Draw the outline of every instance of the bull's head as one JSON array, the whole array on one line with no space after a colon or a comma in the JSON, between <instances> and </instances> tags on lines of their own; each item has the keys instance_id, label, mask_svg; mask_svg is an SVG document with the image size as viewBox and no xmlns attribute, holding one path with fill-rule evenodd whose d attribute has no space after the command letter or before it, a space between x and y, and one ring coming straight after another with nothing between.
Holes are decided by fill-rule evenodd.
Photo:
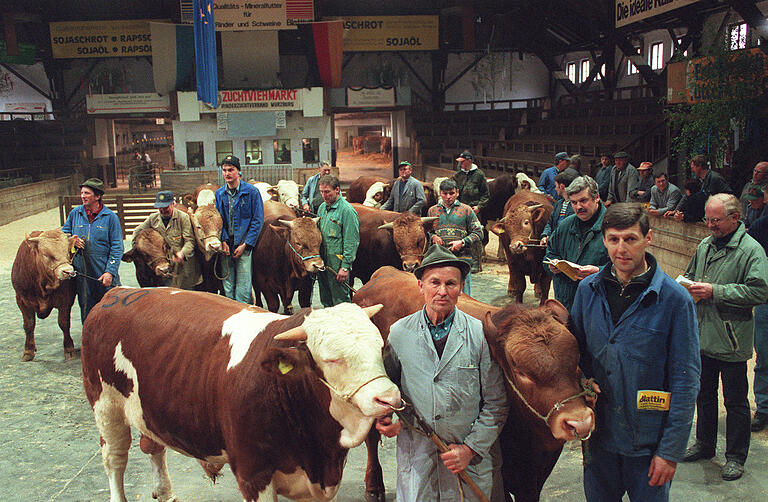
<instances>
[{"instance_id":1,"label":"bull's head","mask_svg":"<svg viewBox=\"0 0 768 502\"><path fill-rule=\"evenodd\" d=\"M573 398L582 393L582 389L578 365L579 353L577 341L567 329L568 313L564 306L557 301L549 299L542 306L532 310L514 303L493 316L488 313L483 321L484 331L492 356L502 366L508 385L519 392L509 392L510 396L515 396L519 410L533 423L548 427L552 440L563 441L588 438L595 426L595 413L583 397Z\"/></svg>"},{"instance_id":2,"label":"bull's head","mask_svg":"<svg viewBox=\"0 0 768 502\"><path fill-rule=\"evenodd\" d=\"M521 254L527 251L530 243L539 241L542 229L545 225L551 209L542 204L519 205L508 210L503 218L491 226L490 230L500 237L504 236L504 241L508 243L508 249L513 254Z\"/></svg>"},{"instance_id":3,"label":"bull's head","mask_svg":"<svg viewBox=\"0 0 768 502\"><path fill-rule=\"evenodd\" d=\"M60 285L60 281L68 279L74 276L75 272L72 265L74 244L75 237L70 236L57 229L43 232L33 232L32 236L25 234L25 242L32 250L36 251L42 274L48 279L44 283L47 290L57 289Z\"/></svg>"},{"instance_id":4,"label":"bull's head","mask_svg":"<svg viewBox=\"0 0 768 502\"><path fill-rule=\"evenodd\" d=\"M164 238L155 229L143 229L136 234L133 240L133 245L132 249L123 254L122 261L127 262L134 262L140 260L159 277L166 278L170 277L172 273L172 266L169 259L170 249Z\"/></svg>"},{"instance_id":5,"label":"bull's head","mask_svg":"<svg viewBox=\"0 0 768 502\"><path fill-rule=\"evenodd\" d=\"M317 225L319 218L299 217L292 220L278 220L281 226L270 225L271 229L282 235L286 240L287 252L298 276L302 277L309 273L316 273L324 270L324 263L320 255L320 248L322 241L322 235Z\"/></svg>"},{"instance_id":6,"label":"bull's head","mask_svg":"<svg viewBox=\"0 0 768 502\"><path fill-rule=\"evenodd\" d=\"M279 201L284 204L293 209L296 209L301 207L299 199L299 188L297 183L291 180L280 180L277 185L277 189Z\"/></svg>"},{"instance_id":7,"label":"bull's head","mask_svg":"<svg viewBox=\"0 0 768 502\"><path fill-rule=\"evenodd\" d=\"M398 253L402 261L402 269L408 272L412 272L420 265L427 246L427 229L438 217L420 217L408 211L399 216L393 221L382 225L377 228L381 229L392 230L392 238Z\"/></svg>"},{"instance_id":8,"label":"bull's head","mask_svg":"<svg viewBox=\"0 0 768 502\"><path fill-rule=\"evenodd\" d=\"M383 364L382 353L383 341L378 330L369 319L381 309L382 304L362 309L355 304L343 303L336 306L311 312L302 325L275 336L275 340L305 340L312 357L331 391L330 413L343 427L340 444L348 449L359 444L365 439L375 418L386 416L401 403L399 390L386 376Z\"/></svg>"},{"instance_id":9,"label":"bull's head","mask_svg":"<svg viewBox=\"0 0 768 502\"><path fill-rule=\"evenodd\" d=\"M220 238L223 225L223 221L219 213L214 206L211 205L199 206L195 213L189 212L198 249L200 250L206 261L210 261L214 254L222 252L222 246Z\"/></svg>"}]
</instances>

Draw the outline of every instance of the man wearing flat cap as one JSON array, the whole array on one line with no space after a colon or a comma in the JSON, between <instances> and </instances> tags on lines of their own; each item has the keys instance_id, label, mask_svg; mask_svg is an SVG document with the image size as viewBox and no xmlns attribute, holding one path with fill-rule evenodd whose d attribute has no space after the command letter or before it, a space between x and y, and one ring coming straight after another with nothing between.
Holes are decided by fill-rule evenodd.
<instances>
[{"instance_id":1,"label":"man wearing flat cap","mask_svg":"<svg viewBox=\"0 0 768 502\"><path fill-rule=\"evenodd\" d=\"M433 245L428 250L421 265L414 271L425 302L424 308L392 324L384 354L385 366L389 377L397 384L417 412L447 444L450 450L441 454L431 440L388 418L378 419L376 428L387 437L397 436L397 458L398 466L397 499L405 501L457 500L461 498L455 474L465 470L487 496L491 497L493 463L491 459L491 450L506 420L508 408L505 388L500 368L491 358L481 322L455 308L469 265L441 246ZM464 500L478 500L470 490L464 489Z\"/></svg>"},{"instance_id":2,"label":"man wearing flat cap","mask_svg":"<svg viewBox=\"0 0 768 502\"><path fill-rule=\"evenodd\" d=\"M259 191L252 185L241 180L239 159L233 155L227 155L220 164L225 184L215 191L215 206L223 220L221 237L222 251L225 256L222 286L226 297L245 303L252 303L252 250L256 245L264 220L264 205Z\"/></svg>"},{"instance_id":3,"label":"man wearing flat cap","mask_svg":"<svg viewBox=\"0 0 768 502\"><path fill-rule=\"evenodd\" d=\"M81 321L84 322L92 307L99 302L109 288L120 285L118 271L123 253L123 240L121 227L117 215L103 204L104 184L99 178L91 178L80 184L80 196L83 204L72 209L61 231L76 237L74 244L77 252L73 260L73 265L78 274L75 278L79 305L81 312Z\"/></svg>"},{"instance_id":4,"label":"man wearing flat cap","mask_svg":"<svg viewBox=\"0 0 768 502\"><path fill-rule=\"evenodd\" d=\"M156 196L154 207L159 210L151 214L133 231L132 244L140 231L146 229L153 229L160 234L168 245L171 252L171 260L174 264L174 272L172 277L168 278L165 285L185 289L192 289L203 281L199 265L194 253L195 247L195 240L189 215L175 208L175 201L172 191L159 191Z\"/></svg>"},{"instance_id":5,"label":"man wearing flat cap","mask_svg":"<svg viewBox=\"0 0 768 502\"><path fill-rule=\"evenodd\" d=\"M459 164L459 168L452 178L456 182L459 194L458 201L469 206L476 215L489 203L489 190L487 181L484 172L477 167L473 162L474 157L470 152L465 150L455 159ZM472 244L471 256L472 254L472 272L479 272L481 269L480 259L483 251L483 246L482 241Z\"/></svg>"},{"instance_id":6,"label":"man wearing flat cap","mask_svg":"<svg viewBox=\"0 0 768 502\"><path fill-rule=\"evenodd\" d=\"M636 168L629 163L627 152L619 151L614 156L615 165L611 175L607 200L604 202L606 206L619 202L632 202L637 195L637 189L639 181L639 174Z\"/></svg>"}]
</instances>

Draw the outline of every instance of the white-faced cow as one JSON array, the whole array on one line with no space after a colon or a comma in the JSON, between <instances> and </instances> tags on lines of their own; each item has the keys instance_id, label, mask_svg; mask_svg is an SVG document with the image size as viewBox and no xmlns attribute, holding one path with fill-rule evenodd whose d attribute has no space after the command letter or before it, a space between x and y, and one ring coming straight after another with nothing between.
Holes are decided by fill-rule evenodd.
<instances>
[{"instance_id":1,"label":"white-faced cow","mask_svg":"<svg viewBox=\"0 0 768 502\"><path fill-rule=\"evenodd\" d=\"M25 237L19 247L11 272L11 281L16 294L16 302L22 314L26 341L22 361L30 361L34 359L36 348L34 333L36 322L35 315L41 319L46 319L54 307L58 310L58 323L63 333L64 339L63 343L66 360L73 359L75 355L74 345L70 333L70 315L76 292L74 282L69 280L75 273L72 263L72 252L74 239L57 229L43 232L35 231Z\"/></svg>"},{"instance_id":2,"label":"white-faced cow","mask_svg":"<svg viewBox=\"0 0 768 502\"><path fill-rule=\"evenodd\" d=\"M377 208L381 207L383 202L385 190L387 188L388 184L380 181L376 181L368 188L363 205L367 207Z\"/></svg>"},{"instance_id":3,"label":"white-faced cow","mask_svg":"<svg viewBox=\"0 0 768 502\"><path fill-rule=\"evenodd\" d=\"M223 223L222 217L214 205L200 205L195 212L188 211L196 241L196 256L201 268L203 280L200 286L201 290L217 294L221 289L221 280L217 277L215 256L222 252L222 245L220 240Z\"/></svg>"},{"instance_id":4,"label":"white-faced cow","mask_svg":"<svg viewBox=\"0 0 768 502\"><path fill-rule=\"evenodd\" d=\"M379 202L383 204L388 199L391 192L392 180L377 176L361 176L351 182L345 197L350 203L357 203L361 204L365 201L368 190L374 183L381 182L384 186L384 192Z\"/></svg>"},{"instance_id":5,"label":"white-faced cow","mask_svg":"<svg viewBox=\"0 0 768 502\"><path fill-rule=\"evenodd\" d=\"M351 275L360 279L364 283L368 281L372 273L381 266L390 265L412 272L421 263L427 242L427 230L437 217L420 217L408 211L401 213L366 207L359 204L351 204L358 214L360 240L355 261L352 266Z\"/></svg>"},{"instance_id":6,"label":"white-faced cow","mask_svg":"<svg viewBox=\"0 0 768 502\"><path fill-rule=\"evenodd\" d=\"M275 188L277 192L279 202L286 205L295 211L301 207L300 200L300 193L299 186L294 180L279 180Z\"/></svg>"},{"instance_id":7,"label":"white-faced cow","mask_svg":"<svg viewBox=\"0 0 768 502\"><path fill-rule=\"evenodd\" d=\"M302 308L311 306L312 287L314 283L311 275L324 270L324 263L319 254L322 236L316 223L317 219L306 217L297 217L289 207L279 202L268 201L264 202L264 223L252 255L252 282L257 305L261 306L261 293L265 297L268 309L273 312L278 312L281 300L286 314L293 314L292 304L294 292L299 291L299 303Z\"/></svg>"},{"instance_id":8,"label":"white-faced cow","mask_svg":"<svg viewBox=\"0 0 768 502\"><path fill-rule=\"evenodd\" d=\"M510 408L508 420L500 436L503 463L502 472L507 500L528 502L538 501L543 484L551 472L566 441L587 438L595 427L595 414L585 401L578 366L579 353L577 341L567 329L568 312L558 301L552 300L537 308L529 308L515 303L501 309L478 301L462 294L458 299L457 308L483 321L485 334L492 356L502 368L506 377ZM384 267L375 272L370 281L360 288L352 300L362 307L374 304L383 304L384 308L371 318L386 339L391 323L422 308L425 303L414 276L390 267ZM378 433L373 429L367 441L369 460L366 476L366 489L372 499L383 501L384 485L377 453Z\"/></svg>"},{"instance_id":9,"label":"white-faced cow","mask_svg":"<svg viewBox=\"0 0 768 502\"><path fill-rule=\"evenodd\" d=\"M548 296L552 277L544 271L542 262L546 248L539 245L541 234L553 209L552 205L544 195L526 191L522 191L509 198L504 209L504 216L489 229L499 237L499 245L504 251L509 271L508 295L522 302L526 284L525 275L529 276L539 295L542 306Z\"/></svg>"},{"instance_id":10,"label":"white-faced cow","mask_svg":"<svg viewBox=\"0 0 768 502\"><path fill-rule=\"evenodd\" d=\"M384 373L381 336L369 319L381 306L365 310L348 303L317 311L303 310L291 317L275 314L219 296L167 288L132 289L115 287L93 308L83 328L82 357L84 387L102 438L102 455L109 482L112 502L126 501L123 482L133 425L141 432L141 449L150 455L155 481L153 496L161 501L175 500L165 461L165 447L213 464L229 463L245 501L276 502L279 494L295 500L335 501L348 449L363 442L374 420L387 414L400 405L399 391Z\"/></svg>"},{"instance_id":11,"label":"white-faced cow","mask_svg":"<svg viewBox=\"0 0 768 502\"><path fill-rule=\"evenodd\" d=\"M171 277L173 268L169 258L170 248L161 234L152 228L141 229L134 237L132 249L122 255L122 261L134 263L137 281L141 287L155 287L164 285L164 280Z\"/></svg>"}]
</instances>

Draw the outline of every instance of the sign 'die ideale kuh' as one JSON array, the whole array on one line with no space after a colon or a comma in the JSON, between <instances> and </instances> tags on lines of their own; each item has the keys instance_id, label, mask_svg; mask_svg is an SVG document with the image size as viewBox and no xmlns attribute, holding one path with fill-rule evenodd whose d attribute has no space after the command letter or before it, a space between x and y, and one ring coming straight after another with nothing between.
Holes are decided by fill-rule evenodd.
<instances>
[{"instance_id":1,"label":"sign 'die ideale kuh'","mask_svg":"<svg viewBox=\"0 0 768 502\"><path fill-rule=\"evenodd\" d=\"M628 25L632 23L676 9L700 1L698 0L616 0L615 5L615 24L616 28Z\"/></svg>"}]
</instances>

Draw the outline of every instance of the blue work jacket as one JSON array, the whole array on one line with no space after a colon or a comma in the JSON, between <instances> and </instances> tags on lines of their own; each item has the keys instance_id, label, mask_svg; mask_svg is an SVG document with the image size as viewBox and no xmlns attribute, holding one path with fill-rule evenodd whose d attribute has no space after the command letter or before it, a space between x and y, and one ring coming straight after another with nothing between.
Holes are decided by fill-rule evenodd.
<instances>
[{"instance_id":1,"label":"blue work jacket","mask_svg":"<svg viewBox=\"0 0 768 502\"><path fill-rule=\"evenodd\" d=\"M76 258L73 263L78 271L94 277L99 277L105 272L109 272L113 277L112 285L120 285L118 271L124 250L123 245L122 232L117 215L105 205L90 224L83 205L73 208L62 228L63 233L81 237L85 242L85 247L83 251L85 270L81 270L82 262Z\"/></svg>"},{"instance_id":2,"label":"blue work jacket","mask_svg":"<svg viewBox=\"0 0 768 502\"><path fill-rule=\"evenodd\" d=\"M540 175L538 187L543 192L551 196L556 200L560 197L556 192L554 178L559 172L556 166L552 166L542 171L542 175Z\"/></svg>"},{"instance_id":3,"label":"blue work jacket","mask_svg":"<svg viewBox=\"0 0 768 502\"><path fill-rule=\"evenodd\" d=\"M258 190L251 184L240 180L239 186L234 205L233 229L229 229L229 200L226 191L226 184L215 191L215 205L222 217L223 221L221 236L223 242L229 240L230 234L234 237L233 242L235 247L244 242L252 248L257 242L264 219L264 208L262 199Z\"/></svg>"},{"instance_id":4,"label":"blue work jacket","mask_svg":"<svg viewBox=\"0 0 768 502\"><path fill-rule=\"evenodd\" d=\"M699 338L695 305L688 292L657 267L649 285L626 310L614 326L603 281L604 272L610 274L610 262L598 273L585 278L579 285L571 312L572 318L571 331L580 343L582 372L588 377L593 377L601 389L597 402L596 428L592 438L604 449L625 456L658 456L678 463L684 454L691 427L700 381ZM637 393L641 390L671 392L669 411L639 410Z\"/></svg>"}]
</instances>

